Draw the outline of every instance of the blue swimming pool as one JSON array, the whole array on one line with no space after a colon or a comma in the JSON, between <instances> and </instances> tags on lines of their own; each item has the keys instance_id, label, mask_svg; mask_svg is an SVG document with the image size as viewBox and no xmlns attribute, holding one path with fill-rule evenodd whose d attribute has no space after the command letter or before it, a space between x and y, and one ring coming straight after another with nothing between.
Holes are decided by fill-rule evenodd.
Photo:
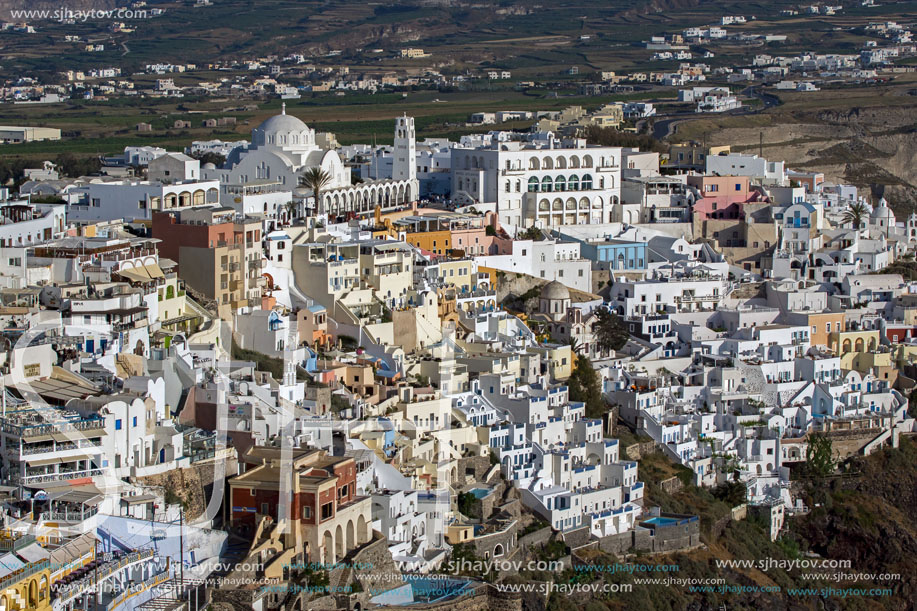
<instances>
[{"instance_id":1,"label":"blue swimming pool","mask_svg":"<svg viewBox=\"0 0 917 611\"><path fill-rule=\"evenodd\" d=\"M491 494L492 490L488 488L474 488L467 491L472 494L477 498L481 499L485 498Z\"/></svg>"},{"instance_id":2,"label":"blue swimming pool","mask_svg":"<svg viewBox=\"0 0 917 611\"><path fill-rule=\"evenodd\" d=\"M653 517L644 521L644 523L662 526L677 524L678 520L670 518L664 517Z\"/></svg>"}]
</instances>

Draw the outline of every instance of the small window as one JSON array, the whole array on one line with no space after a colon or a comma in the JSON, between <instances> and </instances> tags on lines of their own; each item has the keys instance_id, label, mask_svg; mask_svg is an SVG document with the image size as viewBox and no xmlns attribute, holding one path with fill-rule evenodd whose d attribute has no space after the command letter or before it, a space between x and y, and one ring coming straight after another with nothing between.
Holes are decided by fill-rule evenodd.
<instances>
[{"instance_id":1,"label":"small window","mask_svg":"<svg viewBox=\"0 0 917 611\"><path fill-rule=\"evenodd\" d=\"M135 415L132 419L132 427L136 427L137 425L137 418Z\"/></svg>"},{"instance_id":2,"label":"small window","mask_svg":"<svg viewBox=\"0 0 917 611\"><path fill-rule=\"evenodd\" d=\"M117 419L115 422L115 430L122 430L122 421L121 419Z\"/></svg>"}]
</instances>

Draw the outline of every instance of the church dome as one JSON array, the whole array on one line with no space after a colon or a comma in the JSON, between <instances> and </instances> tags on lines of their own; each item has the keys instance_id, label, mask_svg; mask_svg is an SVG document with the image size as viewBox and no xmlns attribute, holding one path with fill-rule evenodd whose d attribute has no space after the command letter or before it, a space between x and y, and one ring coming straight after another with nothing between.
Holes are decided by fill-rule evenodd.
<instances>
[{"instance_id":1,"label":"church dome","mask_svg":"<svg viewBox=\"0 0 917 611\"><path fill-rule=\"evenodd\" d=\"M255 129L265 133L271 133L292 132L308 130L308 126L301 120L291 115L282 114L268 118Z\"/></svg>"},{"instance_id":2,"label":"church dome","mask_svg":"<svg viewBox=\"0 0 917 611\"><path fill-rule=\"evenodd\" d=\"M291 115L285 114L285 104L281 114L268 118L252 131L252 137L253 145L257 147L268 146L274 146L289 151L309 150L314 148L314 131L307 126L303 121Z\"/></svg>"},{"instance_id":3,"label":"church dome","mask_svg":"<svg viewBox=\"0 0 917 611\"><path fill-rule=\"evenodd\" d=\"M872 210L871 215L872 218L880 218L885 217L889 215L889 210L887 201L884 197L879 200L878 206Z\"/></svg>"},{"instance_id":4,"label":"church dome","mask_svg":"<svg viewBox=\"0 0 917 611\"><path fill-rule=\"evenodd\" d=\"M552 281L544 286L541 292L541 298L548 300L570 300L570 294L567 287L557 281Z\"/></svg>"}]
</instances>

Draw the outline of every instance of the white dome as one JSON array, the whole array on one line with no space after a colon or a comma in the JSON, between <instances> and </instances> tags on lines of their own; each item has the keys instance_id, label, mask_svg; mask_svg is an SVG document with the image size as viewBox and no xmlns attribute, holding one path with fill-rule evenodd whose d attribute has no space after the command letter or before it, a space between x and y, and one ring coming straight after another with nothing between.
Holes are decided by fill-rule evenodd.
<instances>
[{"instance_id":1,"label":"white dome","mask_svg":"<svg viewBox=\"0 0 917 611\"><path fill-rule=\"evenodd\" d=\"M314 131L307 126L303 121L291 115L287 115L284 108L281 114L268 118L252 131L252 142L255 147L273 146L289 151L300 151L315 149Z\"/></svg>"},{"instance_id":2,"label":"white dome","mask_svg":"<svg viewBox=\"0 0 917 611\"><path fill-rule=\"evenodd\" d=\"M552 281L543 287L540 295L542 299L551 300L570 300L570 294L567 287L557 281Z\"/></svg>"},{"instance_id":3,"label":"white dome","mask_svg":"<svg viewBox=\"0 0 917 611\"><path fill-rule=\"evenodd\" d=\"M291 115L281 114L269 118L262 122L256 129L266 133L294 132L299 131L304 131L309 129L307 125L301 120Z\"/></svg>"}]
</instances>

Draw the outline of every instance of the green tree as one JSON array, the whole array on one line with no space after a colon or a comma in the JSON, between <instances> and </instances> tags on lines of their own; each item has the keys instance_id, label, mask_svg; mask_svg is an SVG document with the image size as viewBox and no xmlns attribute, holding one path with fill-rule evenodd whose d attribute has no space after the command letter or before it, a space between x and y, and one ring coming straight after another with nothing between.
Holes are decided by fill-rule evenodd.
<instances>
[{"instance_id":1,"label":"green tree","mask_svg":"<svg viewBox=\"0 0 917 611\"><path fill-rule=\"evenodd\" d=\"M606 406L598 376L589 359L582 355L578 355L573 372L567 383L571 400L585 403L585 413L588 418L599 418L606 412Z\"/></svg>"},{"instance_id":2,"label":"green tree","mask_svg":"<svg viewBox=\"0 0 917 611\"><path fill-rule=\"evenodd\" d=\"M835 468L836 462L833 451L833 445L831 439L825 434L817 433L809 436L806 452L806 461L807 469L811 474L823 477L832 474Z\"/></svg>"},{"instance_id":3,"label":"green tree","mask_svg":"<svg viewBox=\"0 0 917 611\"><path fill-rule=\"evenodd\" d=\"M538 241L544 239L544 235L542 230L533 225L520 233L517 234L517 239L524 240L533 240Z\"/></svg>"},{"instance_id":4,"label":"green tree","mask_svg":"<svg viewBox=\"0 0 917 611\"><path fill-rule=\"evenodd\" d=\"M856 201L858 202L851 203L845 211L841 220L843 224L850 224L853 229L860 229L864 219L868 216L868 210L866 205L864 202Z\"/></svg>"},{"instance_id":5,"label":"green tree","mask_svg":"<svg viewBox=\"0 0 917 611\"><path fill-rule=\"evenodd\" d=\"M602 351L619 350L625 346L630 336L618 317L606 309L598 309L596 314L597 319L593 326L593 330L596 336L596 341L598 346Z\"/></svg>"},{"instance_id":6,"label":"green tree","mask_svg":"<svg viewBox=\"0 0 917 611\"><path fill-rule=\"evenodd\" d=\"M330 173L317 166L307 169L300 178L300 184L312 190L316 204L316 210L319 211L319 203L322 190L332 182L333 178Z\"/></svg>"}]
</instances>

